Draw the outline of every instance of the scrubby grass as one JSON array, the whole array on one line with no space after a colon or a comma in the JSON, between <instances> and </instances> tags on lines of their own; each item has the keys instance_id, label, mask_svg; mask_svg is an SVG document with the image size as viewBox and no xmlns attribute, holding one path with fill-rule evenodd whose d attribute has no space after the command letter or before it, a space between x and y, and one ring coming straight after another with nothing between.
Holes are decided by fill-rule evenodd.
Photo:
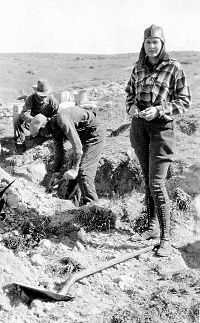
<instances>
[{"instance_id":1,"label":"scrubby grass","mask_svg":"<svg viewBox=\"0 0 200 323\"><path fill-rule=\"evenodd\" d=\"M126 291L130 299L129 304L123 308L114 309L113 313L106 313L105 318L105 322L114 323L157 323L161 323L165 322L170 323L191 323L198 322L200 303L198 296L193 290L192 286L187 286L183 283L165 282L162 287L154 288L149 294L144 296L131 289Z\"/></svg>"},{"instance_id":2,"label":"scrubby grass","mask_svg":"<svg viewBox=\"0 0 200 323\"><path fill-rule=\"evenodd\" d=\"M143 193L143 187L141 171L130 144L128 125L124 131L114 131L122 128L130 122L125 111L125 98L124 89L130 75L133 62L138 56L134 54L118 55L78 55L56 54L23 54L7 55L1 54L0 59L1 72L0 79L5 86L0 88L2 101L6 100L10 102L18 97L22 88L28 95L32 90L32 86L40 76L47 78L55 90L72 89L83 87L93 87L90 98L98 101L98 114L105 124L107 131L107 141L105 149L106 154L102 158L100 169L97 175L97 188L99 196L108 200L108 207L100 207L82 208L72 211L74 221L53 226L47 219L40 218L34 221L38 214L31 215L27 213L27 220L20 223L18 227L19 235L8 234L3 238L2 243L15 252L32 248L43 238L56 236L71 238L70 234L74 235L76 241L80 228L84 228L88 235L92 232L98 235L109 232L113 229L117 232L116 221L119 229L119 220L130 230L129 234L134 231L142 232L146 228L147 220L145 209L142 209L143 199L137 200L137 194ZM190 264L189 254L185 261L188 266L195 266L196 274L187 270L172 275L171 279L154 271L158 284L154 286L151 281L149 290L137 290L132 287L120 292L126 297L127 303L123 307L115 303L115 307L104 313L105 323L164 323L197 323L199 319L199 265L197 260ZM197 87L200 81L200 53L173 53L183 64L186 72L193 97L193 106L188 114L177 118L175 125L177 144L175 158L175 162L170 168L168 175L168 181L176 176L182 176L186 170L194 171L194 164L200 159L199 146L199 122L200 114L199 110L200 94ZM176 240L183 246L180 250L183 256L187 253L189 234L198 232L196 214L190 207L190 203L194 195L187 193L179 186L173 184L170 188L171 210L171 226L183 230L183 235ZM50 265L47 270L49 274L62 276L79 268L79 264L72 264L69 259L65 259L64 264ZM11 120L5 119L1 133L2 138L6 134L12 138ZM192 246L193 256L199 255L193 252L199 245L195 242ZM34 161L43 156L38 153L34 155ZM128 238L128 231L119 231ZM46 165L51 162L51 158L45 160ZM145 262L153 262L154 258ZM153 271L152 263L149 271ZM113 292L115 287L112 283ZM172 229L172 239L174 233Z\"/></svg>"}]
</instances>

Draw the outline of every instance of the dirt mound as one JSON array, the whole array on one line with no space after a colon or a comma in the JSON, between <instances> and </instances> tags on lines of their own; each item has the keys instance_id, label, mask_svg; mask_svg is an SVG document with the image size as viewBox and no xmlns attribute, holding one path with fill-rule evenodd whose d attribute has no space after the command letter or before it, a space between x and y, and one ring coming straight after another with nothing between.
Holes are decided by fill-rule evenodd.
<instances>
[{"instance_id":1,"label":"dirt mound","mask_svg":"<svg viewBox=\"0 0 200 323\"><path fill-rule=\"evenodd\" d=\"M36 142L27 137L27 151L18 155L14 149L11 131L12 127L12 105L8 105L6 109L2 108L1 113L6 128L1 140L0 173L0 190L15 180L3 196L5 202L0 219L0 251L1 255L0 266L1 275L0 282L2 290L0 294L1 321L6 322L102 322L109 323L130 322L188 322L194 322L199 317L199 289L200 249L199 245L200 227L199 166L193 163L187 164L185 159L178 157L168 172L167 185L171 202L171 232L173 252L169 259L156 258L153 250L138 257L86 278L72 286L70 292L75 297L71 301L54 303L29 294L11 283L18 281L58 293L62 284L72 274L82 269L95 266L143 247L151 245L152 242L138 243L131 241L131 236L135 231L141 232L146 228L147 218L144 203L143 185L140 167L129 142L129 123L122 108L124 91L124 82L113 83L89 88L89 98L99 101L98 112L105 123L107 131L107 143L101 159L96 178L96 185L100 200L99 205L76 208L71 202L61 197L55 189L50 195L46 189L49 178L49 173L53 160L53 145L51 141ZM193 138L197 130L192 125L194 120L190 118L191 123L184 121L177 122L177 129L187 123L186 137ZM67 155L61 173L69 167L71 162L71 146L66 144Z\"/></svg>"},{"instance_id":2,"label":"dirt mound","mask_svg":"<svg viewBox=\"0 0 200 323\"><path fill-rule=\"evenodd\" d=\"M199 131L199 120L195 115L191 114L192 115L187 115L183 117L180 117L177 121L176 119L176 124L180 131L190 136L196 132L198 129Z\"/></svg>"},{"instance_id":3,"label":"dirt mound","mask_svg":"<svg viewBox=\"0 0 200 323\"><path fill-rule=\"evenodd\" d=\"M17 257L13 254L12 250L9 250L1 245L0 246L0 273L1 271L0 280L0 308L6 312L11 311L13 307L18 306L18 308L22 307L27 308L20 304L18 295L12 284L17 282L30 283L37 285L38 273L35 269L30 263L23 255Z\"/></svg>"}]
</instances>

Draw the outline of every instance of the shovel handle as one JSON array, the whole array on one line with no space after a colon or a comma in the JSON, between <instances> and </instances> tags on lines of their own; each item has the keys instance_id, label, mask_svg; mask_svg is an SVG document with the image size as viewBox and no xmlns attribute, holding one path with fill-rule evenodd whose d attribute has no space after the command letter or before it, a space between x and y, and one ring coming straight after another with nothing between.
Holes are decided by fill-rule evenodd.
<instances>
[{"instance_id":1,"label":"shovel handle","mask_svg":"<svg viewBox=\"0 0 200 323\"><path fill-rule=\"evenodd\" d=\"M122 262L124 262L130 259L138 256L144 253L146 253L152 250L155 245L152 245L145 248L135 251L123 256L109 260L109 261L102 264L98 266L92 266L84 270L73 275L72 276L72 277L63 282L64 285L60 292L62 292L62 294L68 294L69 290L74 283L78 281L91 275L113 266Z\"/></svg>"}]
</instances>

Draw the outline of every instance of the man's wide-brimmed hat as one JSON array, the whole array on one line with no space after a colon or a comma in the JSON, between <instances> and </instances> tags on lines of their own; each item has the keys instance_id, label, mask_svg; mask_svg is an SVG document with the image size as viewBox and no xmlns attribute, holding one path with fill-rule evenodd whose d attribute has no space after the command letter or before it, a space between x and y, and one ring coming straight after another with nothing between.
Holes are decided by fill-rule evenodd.
<instances>
[{"instance_id":1,"label":"man's wide-brimmed hat","mask_svg":"<svg viewBox=\"0 0 200 323\"><path fill-rule=\"evenodd\" d=\"M42 96L46 96L52 92L52 89L49 84L48 81L43 79L44 80L40 79L42 80L38 80L37 84L33 86L33 88L36 92L38 95Z\"/></svg>"},{"instance_id":2,"label":"man's wide-brimmed hat","mask_svg":"<svg viewBox=\"0 0 200 323\"><path fill-rule=\"evenodd\" d=\"M38 135L40 128L45 126L47 122L47 118L43 115L41 114L36 115L33 119L32 119L29 127L30 133L30 135L34 137Z\"/></svg>"}]
</instances>

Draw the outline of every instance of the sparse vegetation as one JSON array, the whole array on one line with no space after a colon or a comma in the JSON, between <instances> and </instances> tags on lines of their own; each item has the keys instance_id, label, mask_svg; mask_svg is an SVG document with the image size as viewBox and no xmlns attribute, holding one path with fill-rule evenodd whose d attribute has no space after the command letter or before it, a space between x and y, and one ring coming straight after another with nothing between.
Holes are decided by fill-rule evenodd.
<instances>
[{"instance_id":1,"label":"sparse vegetation","mask_svg":"<svg viewBox=\"0 0 200 323\"><path fill-rule=\"evenodd\" d=\"M10 199L4 209L5 218L0 221L0 245L1 259L0 264L1 274L0 287L9 290L12 280L20 280L38 286L42 285L52 290L71 274L142 247L144 244L136 244L129 239L134 232L141 233L147 226L147 217L144 205L144 194L141 170L129 140L129 126L124 105L125 97L124 90L137 54L113 55L17 54L0 54L1 78L2 78L0 115L2 119L0 167L7 173L0 173L0 182L5 181L4 177L12 175L17 179L17 185L9 191ZM187 115L176 117L175 128L177 143L175 159L168 172L167 185L171 202L171 234L174 251L170 259L157 259L153 251L85 279L82 284L76 283L72 288L72 294L76 295L72 302L48 303L38 301L36 312L25 305L26 294L0 291L0 309L4 322L54 322L96 322L113 323L198 323L200 313L199 288L200 277L199 204L200 182L198 161L200 157L199 142L200 95L197 86L200 80L200 53L171 53L184 64L193 96L193 107ZM107 141L96 178L96 184L100 202L99 206L88 206L77 209L69 202L59 197L56 190L52 194L47 194L45 187L53 158L53 146L51 140L44 142L33 142L27 140L28 151L20 156L15 154L12 137L12 107L22 88L28 95L39 74L48 79L56 92L66 89L88 88L89 99L98 101L97 113L104 122L107 130ZM41 163L46 167L47 173L41 181L35 181L35 171L32 175L26 170L29 165ZM36 265L31 262L32 255L40 256ZM15 200L19 207L11 207ZM64 167L70 162L70 153ZM44 247L39 245L44 239Z\"/></svg>"},{"instance_id":2,"label":"sparse vegetation","mask_svg":"<svg viewBox=\"0 0 200 323\"><path fill-rule=\"evenodd\" d=\"M197 118L193 115L187 115L183 117L178 119L176 122L177 125L180 130L184 133L190 136L193 134L198 130L199 126L199 119Z\"/></svg>"}]
</instances>

